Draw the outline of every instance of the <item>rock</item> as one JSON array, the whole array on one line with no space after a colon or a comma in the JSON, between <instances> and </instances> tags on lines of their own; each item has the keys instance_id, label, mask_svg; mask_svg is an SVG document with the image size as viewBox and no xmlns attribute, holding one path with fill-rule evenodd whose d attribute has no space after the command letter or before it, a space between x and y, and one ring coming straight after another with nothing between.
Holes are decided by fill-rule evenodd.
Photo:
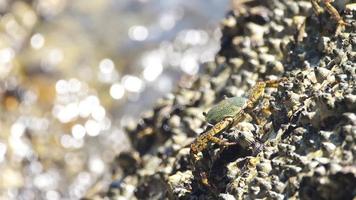
<instances>
[{"instance_id":1,"label":"rock","mask_svg":"<svg viewBox=\"0 0 356 200\"><path fill-rule=\"evenodd\" d=\"M189 189L189 187L192 183L193 177L192 171L188 170L184 172L178 172L168 177L167 183L168 185L170 198L175 199L173 198L183 199L187 199L191 191L191 189Z\"/></svg>"},{"instance_id":2,"label":"rock","mask_svg":"<svg viewBox=\"0 0 356 200\"><path fill-rule=\"evenodd\" d=\"M354 44L356 40L355 28L350 26L335 35L336 23L327 13L315 17L310 1L275 0L245 2L239 11L231 12L222 23L222 47L216 58L217 64L208 66L206 70L183 88L178 88L169 100L160 102L151 114L141 123L128 129L134 149L139 152L140 159L131 161L133 169L128 164L122 163L124 173L133 177L139 181L132 183L136 189L135 198L166 199L310 199L352 199L356 194L355 158L356 150L356 117L355 82L356 78ZM257 100L250 110L244 109L243 122L229 124L225 127L219 127L224 119L214 128L207 122L202 113L229 95L248 97L250 89L259 81L283 78L284 81L271 88L265 88L264 100ZM203 137L196 143L202 149L194 159L191 155L189 144L199 135L204 134L208 130L213 130L215 142L224 141L216 144ZM355 24L356 12L351 11L341 16L351 24ZM246 114L253 113L255 118Z\"/></svg>"}]
</instances>

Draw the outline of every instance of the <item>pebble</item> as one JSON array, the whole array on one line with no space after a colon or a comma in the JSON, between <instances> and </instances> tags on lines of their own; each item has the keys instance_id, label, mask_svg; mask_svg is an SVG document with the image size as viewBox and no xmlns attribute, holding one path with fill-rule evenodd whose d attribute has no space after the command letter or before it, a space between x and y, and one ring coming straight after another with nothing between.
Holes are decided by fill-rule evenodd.
<instances>
[{"instance_id":1,"label":"pebble","mask_svg":"<svg viewBox=\"0 0 356 200\"><path fill-rule=\"evenodd\" d=\"M225 200L236 200L236 199L233 195L226 193L222 193L218 196L221 198Z\"/></svg>"},{"instance_id":2,"label":"pebble","mask_svg":"<svg viewBox=\"0 0 356 200\"><path fill-rule=\"evenodd\" d=\"M185 188L185 185L190 185L193 179L193 176L192 171L188 170L184 172L177 172L177 173L170 176L169 176L167 181L168 185L169 192L172 197L185 198L187 198L189 195L189 189Z\"/></svg>"},{"instance_id":3,"label":"pebble","mask_svg":"<svg viewBox=\"0 0 356 200\"><path fill-rule=\"evenodd\" d=\"M258 164L257 163L256 169L259 171L261 171L267 174L268 174L272 171L272 167L270 163L266 161L267 162L262 162Z\"/></svg>"},{"instance_id":4,"label":"pebble","mask_svg":"<svg viewBox=\"0 0 356 200\"><path fill-rule=\"evenodd\" d=\"M323 67L317 67L315 71L315 76L318 82L321 83L325 80L327 79L327 78L331 73L331 71Z\"/></svg>"},{"instance_id":5,"label":"pebble","mask_svg":"<svg viewBox=\"0 0 356 200\"><path fill-rule=\"evenodd\" d=\"M323 142L322 144L324 149L325 149L328 154L330 154L334 152L336 148L336 147L333 143L327 142Z\"/></svg>"},{"instance_id":6,"label":"pebble","mask_svg":"<svg viewBox=\"0 0 356 200\"><path fill-rule=\"evenodd\" d=\"M181 120L179 116L175 115L173 115L169 120L168 125L173 128L178 128L180 126Z\"/></svg>"}]
</instances>

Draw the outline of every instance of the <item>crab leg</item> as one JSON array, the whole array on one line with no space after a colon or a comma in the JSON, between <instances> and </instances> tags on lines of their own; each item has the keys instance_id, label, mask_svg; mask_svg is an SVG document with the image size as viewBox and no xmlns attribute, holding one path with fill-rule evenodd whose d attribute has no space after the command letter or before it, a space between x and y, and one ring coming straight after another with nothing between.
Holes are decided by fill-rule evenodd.
<instances>
[{"instance_id":1,"label":"crab leg","mask_svg":"<svg viewBox=\"0 0 356 200\"><path fill-rule=\"evenodd\" d=\"M223 121L219 122L206 132L201 134L196 140L196 141L191 144L190 153L193 158L194 156L195 161L198 160L197 155L197 154L205 149L209 141L225 146L231 145L231 143L229 143L214 136L217 134L228 127L232 124L233 124L234 119L231 117L226 117Z\"/></svg>"},{"instance_id":2,"label":"crab leg","mask_svg":"<svg viewBox=\"0 0 356 200\"><path fill-rule=\"evenodd\" d=\"M323 9L319 6L318 1L319 0L311 0L312 7L316 15L318 15L318 16L322 14L323 13Z\"/></svg>"},{"instance_id":3,"label":"crab leg","mask_svg":"<svg viewBox=\"0 0 356 200\"><path fill-rule=\"evenodd\" d=\"M326 7L327 12L336 20L339 25L344 26L348 25L342 18L339 13L336 9L330 2L332 2L332 0L323 0Z\"/></svg>"},{"instance_id":4,"label":"crab leg","mask_svg":"<svg viewBox=\"0 0 356 200\"><path fill-rule=\"evenodd\" d=\"M286 80L287 79L284 78L276 80L271 80L259 82L253 87L251 91L248 99L246 105L247 108L253 109L255 107L256 101L257 103L259 99L264 93L264 91L266 87L273 88L277 88L279 83Z\"/></svg>"},{"instance_id":5,"label":"crab leg","mask_svg":"<svg viewBox=\"0 0 356 200\"><path fill-rule=\"evenodd\" d=\"M191 161L192 161L193 166L196 165L197 161L199 160L198 153L204 150L206 147L209 141L215 143L220 144L218 145L225 146L233 145L236 143L230 143L214 136L219 133L233 124L233 118L229 117L228 117L223 120L223 121L219 122L206 132L200 135L196 140L196 141L191 144L190 149L190 155L192 159ZM209 183L207 173L201 170L197 170L201 179L201 183L208 187L212 187Z\"/></svg>"},{"instance_id":6,"label":"crab leg","mask_svg":"<svg viewBox=\"0 0 356 200\"><path fill-rule=\"evenodd\" d=\"M338 25L336 30L336 34L339 34L341 29L350 24L346 23L340 15L336 8L330 3L334 1L335 0L322 0L325 6L327 12L337 21ZM311 0L312 6L315 13L315 14L319 16L320 15L324 12L322 8L318 5L319 1L317 0Z\"/></svg>"}]
</instances>

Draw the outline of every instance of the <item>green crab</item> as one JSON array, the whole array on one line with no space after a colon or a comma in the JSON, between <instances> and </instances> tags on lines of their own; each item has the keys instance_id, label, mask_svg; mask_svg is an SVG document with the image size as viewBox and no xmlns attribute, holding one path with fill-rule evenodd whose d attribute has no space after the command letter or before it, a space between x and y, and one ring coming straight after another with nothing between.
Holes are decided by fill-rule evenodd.
<instances>
[{"instance_id":1,"label":"green crab","mask_svg":"<svg viewBox=\"0 0 356 200\"><path fill-rule=\"evenodd\" d=\"M254 108L256 107L260 100L264 95L265 88L277 88L280 82L287 80L286 77L278 80L273 80L258 82L252 89L248 97L249 98L238 97L234 97L223 100L219 103L210 109L206 115L206 121L214 126L208 130L200 135L196 139L190 146L190 156L192 165L196 166L196 162L200 160L199 153L205 150L210 142L226 147L227 146L237 144L235 143L230 143L215 136L232 127L245 119L248 114L256 121L257 125L260 121L254 112ZM197 167L196 170L197 171L202 183L207 186L209 185L206 173ZM269 108L264 108L263 111L270 114Z\"/></svg>"}]
</instances>

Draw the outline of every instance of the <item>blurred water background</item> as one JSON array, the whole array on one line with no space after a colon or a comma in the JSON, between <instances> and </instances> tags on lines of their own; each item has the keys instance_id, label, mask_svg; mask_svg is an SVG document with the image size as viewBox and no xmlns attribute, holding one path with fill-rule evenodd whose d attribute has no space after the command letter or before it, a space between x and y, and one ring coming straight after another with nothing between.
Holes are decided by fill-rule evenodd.
<instances>
[{"instance_id":1,"label":"blurred water background","mask_svg":"<svg viewBox=\"0 0 356 200\"><path fill-rule=\"evenodd\" d=\"M98 190L105 189L110 182L110 164L117 153L130 148L127 141L123 128L128 122L136 119L142 111L150 109L157 98L173 90L180 76L197 74L202 63L211 62L219 48L220 29L219 24L229 5L229 0L192 0L188 1L174 0L51 0L0 0L0 118L0 199L77 199L86 194L87 190L95 185Z\"/></svg>"}]
</instances>

